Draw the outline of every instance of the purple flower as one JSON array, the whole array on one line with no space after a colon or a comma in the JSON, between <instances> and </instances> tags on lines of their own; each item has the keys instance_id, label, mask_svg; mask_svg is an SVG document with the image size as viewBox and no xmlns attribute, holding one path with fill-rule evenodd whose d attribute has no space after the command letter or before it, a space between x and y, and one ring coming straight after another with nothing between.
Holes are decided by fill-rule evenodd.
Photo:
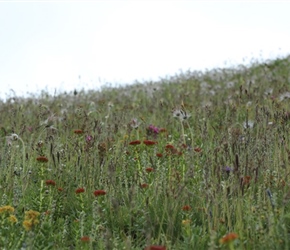
<instances>
[{"instance_id":1,"label":"purple flower","mask_svg":"<svg viewBox=\"0 0 290 250\"><path fill-rule=\"evenodd\" d=\"M86 136L86 142L88 142L88 143L92 141L93 137L91 135L87 135L89 136Z\"/></svg>"},{"instance_id":2,"label":"purple flower","mask_svg":"<svg viewBox=\"0 0 290 250\"><path fill-rule=\"evenodd\" d=\"M155 133L153 134L158 134L159 133L159 129L153 125L149 125L148 130L148 132Z\"/></svg>"},{"instance_id":3,"label":"purple flower","mask_svg":"<svg viewBox=\"0 0 290 250\"><path fill-rule=\"evenodd\" d=\"M225 166L223 170L227 173L230 173L233 169L231 167L227 166L226 167Z\"/></svg>"}]
</instances>

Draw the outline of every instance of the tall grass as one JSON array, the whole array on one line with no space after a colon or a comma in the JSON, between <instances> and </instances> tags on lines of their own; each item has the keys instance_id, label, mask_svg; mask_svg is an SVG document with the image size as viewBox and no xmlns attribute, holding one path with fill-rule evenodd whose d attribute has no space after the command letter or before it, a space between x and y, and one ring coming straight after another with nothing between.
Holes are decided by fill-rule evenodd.
<instances>
[{"instance_id":1,"label":"tall grass","mask_svg":"<svg viewBox=\"0 0 290 250\"><path fill-rule=\"evenodd\" d=\"M0 104L1 115L0 180L0 249L7 249L289 249L290 216L289 203L290 199L289 174L290 140L289 136L290 114L290 57L234 69L218 69L206 72L188 72L157 82L118 88L105 88L101 91L78 92L54 96L44 95L38 98L11 98Z\"/></svg>"}]
</instances>

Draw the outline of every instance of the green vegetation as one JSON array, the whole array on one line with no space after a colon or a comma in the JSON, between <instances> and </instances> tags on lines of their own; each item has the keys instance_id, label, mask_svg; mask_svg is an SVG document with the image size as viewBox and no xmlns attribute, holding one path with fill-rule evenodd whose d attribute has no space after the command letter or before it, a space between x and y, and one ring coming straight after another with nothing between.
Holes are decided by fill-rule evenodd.
<instances>
[{"instance_id":1,"label":"green vegetation","mask_svg":"<svg viewBox=\"0 0 290 250\"><path fill-rule=\"evenodd\" d=\"M1 137L0 158L0 224L0 249L7 249L170 249L174 250L195 249L290 249L290 191L289 180L290 138L289 134L290 122L290 57L286 58L234 69L218 69L206 72L187 72L156 83L138 84L117 88L105 88L101 91L77 92L55 96L43 95L37 98L12 98L0 103L0 133Z\"/></svg>"}]
</instances>

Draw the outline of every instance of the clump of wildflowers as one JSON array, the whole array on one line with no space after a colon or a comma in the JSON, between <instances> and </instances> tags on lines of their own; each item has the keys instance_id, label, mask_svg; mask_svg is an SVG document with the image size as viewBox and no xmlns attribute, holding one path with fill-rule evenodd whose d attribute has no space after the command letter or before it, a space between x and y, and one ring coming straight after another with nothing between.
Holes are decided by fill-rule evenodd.
<instances>
[{"instance_id":1,"label":"clump of wildflowers","mask_svg":"<svg viewBox=\"0 0 290 250\"><path fill-rule=\"evenodd\" d=\"M25 212L25 217L23 223L23 227L28 231L32 229L35 225L39 224L39 222L38 218L40 214L39 212L31 210Z\"/></svg>"}]
</instances>

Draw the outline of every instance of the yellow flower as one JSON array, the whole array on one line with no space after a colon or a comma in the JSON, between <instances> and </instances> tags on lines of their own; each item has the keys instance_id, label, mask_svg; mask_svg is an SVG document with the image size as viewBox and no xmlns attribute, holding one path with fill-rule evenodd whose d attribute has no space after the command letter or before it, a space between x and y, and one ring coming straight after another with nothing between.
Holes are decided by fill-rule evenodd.
<instances>
[{"instance_id":1,"label":"yellow flower","mask_svg":"<svg viewBox=\"0 0 290 250\"><path fill-rule=\"evenodd\" d=\"M30 220L24 220L23 222L23 226L27 231L31 230L31 229L33 225L32 221Z\"/></svg>"},{"instance_id":2,"label":"yellow flower","mask_svg":"<svg viewBox=\"0 0 290 250\"><path fill-rule=\"evenodd\" d=\"M182 225L186 226L190 225L191 221L192 220L187 219L186 220L182 220Z\"/></svg>"},{"instance_id":3,"label":"yellow flower","mask_svg":"<svg viewBox=\"0 0 290 250\"><path fill-rule=\"evenodd\" d=\"M25 218L23 222L23 226L27 231L31 230L31 228L35 225L39 223L38 217L40 214L39 212L31 210L25 212Z\"/></svg>"},{"instance_id":4,"label":"yellow flower","mask_svg":"<svg viewBox=\"0 0 290 250\"><path fill-rule=\"evenodd\" d=\"M25 220L31 220L33 221L37 219L40 214L39 212L31 210L27 211L25 213Z\"/></svg>"},{"instance_id":5,"label":"yellow flower","mask_svg":"<svg viewBox=\"0 0 290 250\"><path fill-rule=\"evenodd\" d=\"M2 213L6 213L6 212L10 213L14 213L14 208L13 207L8 205L9 206L4 206L0 207L0 215Z\"/></svg>"},{"instance_id":6,"label":"yellow flower","mask_svg":"<svg viewBox=\"0 0 290 250\"><path fill-rule=\"evenodd\" d=\"M8 219L11 223L16 223L18 220L17 219L14 215L10 215Z\"/></svg>"}]
</instances>

